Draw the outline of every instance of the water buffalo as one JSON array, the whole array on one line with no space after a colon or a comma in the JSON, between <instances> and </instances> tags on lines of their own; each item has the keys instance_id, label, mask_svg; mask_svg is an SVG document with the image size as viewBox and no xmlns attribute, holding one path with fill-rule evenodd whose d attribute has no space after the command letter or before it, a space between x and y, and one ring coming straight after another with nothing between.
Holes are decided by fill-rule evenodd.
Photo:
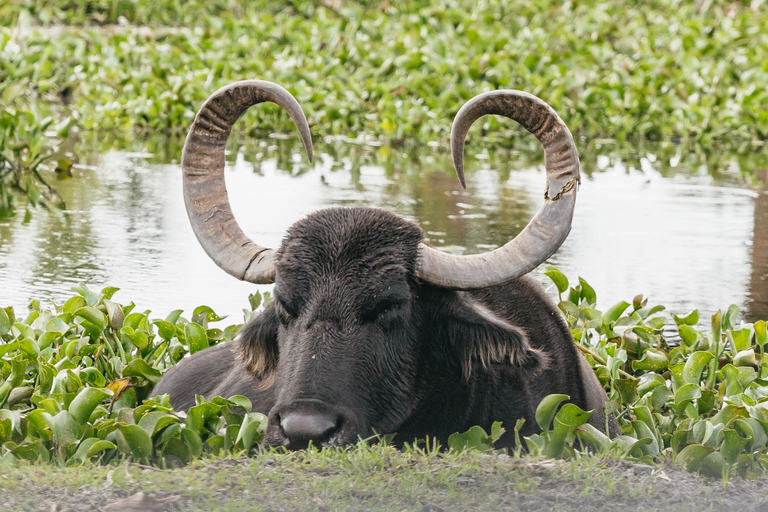
<instances>
[{"instance_id":1,"label":"water buffalo","mask_svg":"<svg viewBox=\"0 0 768 512\"><path fill-rule=\"evenodd\" d=\"M385 210L369 208L330 208L313 214L291 226L278 250L262 248L245 236L232 215L224 182L225 145L233 123L252 105L269 100L284 108L297 126L310 161L313 155L309 128L301 108L291 94L278 85L262 81L242 81L220 89L205 102L191 127L182 155L185 202L195 234L206 252L221 268L240 279L255 283L274 283L274 301L244 327L236 340L210 348L184 360L165 374L153 394L169 393L173 407L182 411L194 405L194 397L246 395L255 409L269 415L265 444L296 449L347 444L372 435L396 432L401 442L429 436L444 443L450 434L478 424L488 430L494 421L503 421L508 431L498 444L511 447L515 420L525 417L524 436L538 431L533 413L543 396L562 392L583 409L595 409L590 422L604 432L606 420L602 407L608 396L579 352L562 317L533 279L523 276L555 252L569 233L579 178L579 160L571 134L554 110L535 96L519 91L503 90L481 94L464 105L454 120L451 136L453 163L463 186L463 141L473 121L486 114L498 114L514 119L540 140L546 153L547 187L541 210L519 236L499 249L480 255L452 256L426 246L420 227ZM611 434L616 432L615 418L609 417Z\"/></svg>"}]
</instances>

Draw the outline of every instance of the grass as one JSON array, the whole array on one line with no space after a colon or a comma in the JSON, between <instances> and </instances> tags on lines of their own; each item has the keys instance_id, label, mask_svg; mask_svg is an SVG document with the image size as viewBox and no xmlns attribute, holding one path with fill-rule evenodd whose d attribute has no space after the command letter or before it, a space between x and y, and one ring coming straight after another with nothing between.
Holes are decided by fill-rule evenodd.
<instances>
[{"instance_id":1,"label":"grass","mask_svg":"<svg viewBox=\"0 0 768 512\"><path fill-rule=\"evenodd\" d=\"M575 462L557 461L531 457L518 459L475 452L443 453L411 449L403 452L381 445L361 445L345 450L314 450L292 453L260 452L247 459L227 457L203 460L180 469L161 471L125 462L118 466L83 466L64 469L45 465L23 464L0 476L0 503L14 510L39 510L40 505L57 504L70 510L92 510L139 492L158 498L179 497L178 506L184 510L374 510L378 511L547 510L600 510L631 509L725 510L729 507L753 508L763 501L761 486L756 482L713 483L670 466L648 466L636 463L586 456Z\"/></svg>"}]
</instances>

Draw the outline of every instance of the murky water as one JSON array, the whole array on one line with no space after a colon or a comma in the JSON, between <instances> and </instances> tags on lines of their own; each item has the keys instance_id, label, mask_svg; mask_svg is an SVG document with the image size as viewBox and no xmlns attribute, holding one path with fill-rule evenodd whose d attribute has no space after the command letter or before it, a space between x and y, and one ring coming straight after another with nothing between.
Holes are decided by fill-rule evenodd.
<instances>
[{"instance_id":1,"label":"murky water","mask_svg":"<svg viewBox=\"0 0 768 512\"><path fill-rule=\"evenodd\" d=\"M583 176L572 233L551 261L573 281L580 275L596 289L602 308L642 293L679 314L697 307L706 315L734 303L744 307L746 319L768 318L768 194L741 186L745 167L764 165L764 156L754 159L725 155L701 155L671 146L617 150L594 143L581 149ZM34 210L30 224L23 225L23 212L11 219L0 219L0 306L12 305L23 311L29 299L60 303L72 294L69 286L84 281L94 288L110 285L122 288L114 300L125 303L131 301L161 317L176 308L191 309L203 303L239 321L250 291L270 289L237 281L217 268L199 247L187 220L181 191L180 148L176 143L147 144L132 142L133 152L80 148L80 163L73 179L55 184L68 205L65 211ZM261 245L278 246L287 227L313 210L339 205L366 205L387 208L421 225L432 244L450 252L469 254L496 248L517 234L540 207L545 179L540 152L476 149L467 153L468 191L462 190L453 174L447 150L430 147L409 151L344 142L316 144L316 163L309 164L294 140L265 139L231 144L227 180L234 211L242 229Z\"/></svg>"}]
</instances>

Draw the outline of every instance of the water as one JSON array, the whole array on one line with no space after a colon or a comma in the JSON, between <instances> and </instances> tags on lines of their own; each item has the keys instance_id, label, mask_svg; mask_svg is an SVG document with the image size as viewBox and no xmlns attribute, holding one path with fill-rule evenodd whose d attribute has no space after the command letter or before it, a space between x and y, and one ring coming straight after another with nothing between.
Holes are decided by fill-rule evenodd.
<instances>
[{"instance_id":1,"label":"water","mask_svg":"<svg viewBox=\"0 0 768 512\"><path fill-rule=\"evenodd\" d=\"M623 149L593 143L581 149L583 176L571 235L551 259L574 283L580 275L596 289L600 308L642 293L678 314L697 307L705 315L734 303L744 308L746 319L768 318L768 194L744 187L744 173L764 161L730 155L700 155L672 145ZM151 144L133 140L124 151L105 150L97 145L77 148L80 163L73 179L55 183L68 208L64 211L34 210L31 222L23 224L23 210L12 219L0 219L0 306L12 305L21 313L30 299L60 303L72 294L70 286L82 281L97 289L109 285L121 288L114 299L122 303L134 301L141 310L150 309L158 318L179 307L188 313L203 303L239 322L250 292L271 288L237 281L216 267L199 246L188 223L181 192L180 147L172 141ZM296 140L266 139L231 143L226 177L234 212L243 230L262 246L277 247L287 227L314 210L339 205L366 205L387 208L421 225L433 245L458 254L480 253L504 244L524 227L540 206L545 180L540 151L486 150L480 145L467 153L468 191L463 191L454 176L447 150L430 146L411 151L345 142L316 144L316 161L309 165Z\"/></svg>"}]
</instances>

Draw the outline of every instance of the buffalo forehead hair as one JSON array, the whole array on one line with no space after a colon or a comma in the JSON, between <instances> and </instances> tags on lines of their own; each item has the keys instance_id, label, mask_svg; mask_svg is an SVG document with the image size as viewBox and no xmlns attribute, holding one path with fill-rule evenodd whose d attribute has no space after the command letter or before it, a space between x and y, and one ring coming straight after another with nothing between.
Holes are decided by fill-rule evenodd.
<instances>
[{"instance_id":1,"label":"buffalo forehead hair","mask_svg":"<svg viewBox=\"0 0 768 512\"><path fill-rule=\"evenodd\" d=\"M279 252L278 263L278 272L318 273L325 275L345 270L358 271L375 270L379 267L395 263L403 266L409 275L413 274L418 253L418 245L424 235L417 225L387 211L375 208L355 207L351 208L331 208L318 211L295 223L288 231Z\"/></svg>"}]
</instances>

